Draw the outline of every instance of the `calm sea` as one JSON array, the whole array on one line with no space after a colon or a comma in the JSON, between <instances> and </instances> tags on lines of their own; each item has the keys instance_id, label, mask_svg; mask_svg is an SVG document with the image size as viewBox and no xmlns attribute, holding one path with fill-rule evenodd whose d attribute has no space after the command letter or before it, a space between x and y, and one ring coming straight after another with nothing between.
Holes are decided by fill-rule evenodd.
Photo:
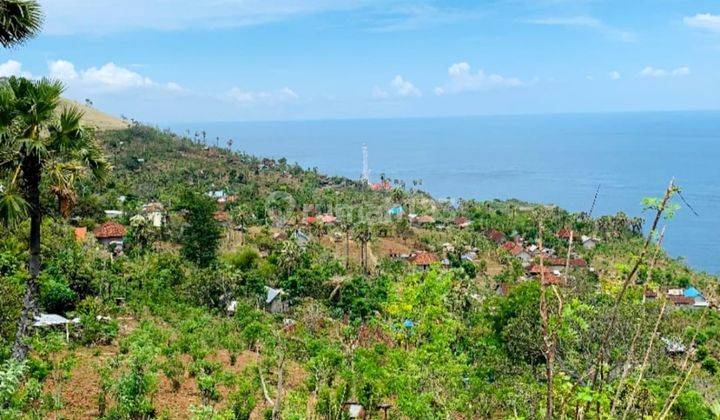
<instances>
[{"instance_id":1,"label":"calm sea","mask_svg":"<svg viewBox=\"0 0 720 420\"><path fill-rule=\"evenodd\" d=\"M439 198L475 198L480 200L515 198L532 202L553 203L572 211L589 211L596 189L601 187L593 216L623 211L631 215L649 216L642 213L641 199L647 196L661 196L672 176L683 189L683 195L699 216L683 205L668 226L665 243L670 255L685 258L690 266L715 274L720 274L720 112L666 112L662 113L630 113L365 120L176 124L170 127L177 132L206 130L209 141L233 139L235 148L258 156L278 158L284 157L305 167L317 167L321 172L359 179L362 167L362 145L367 144L372 178L376 181L383 172L389 179L422 180L422 188Z\"/></svg>"}]
</instances>

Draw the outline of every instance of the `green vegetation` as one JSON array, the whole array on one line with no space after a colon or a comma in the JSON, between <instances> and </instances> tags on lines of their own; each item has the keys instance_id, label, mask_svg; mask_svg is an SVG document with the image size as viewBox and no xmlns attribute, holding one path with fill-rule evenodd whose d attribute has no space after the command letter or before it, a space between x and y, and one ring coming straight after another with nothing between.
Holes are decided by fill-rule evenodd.
<instances>
[{"instance_id":1,"label":"green vegetation","mask_svg":"<svg viewBox=\"0 0 720 420\"><path fill-rule=\"evenodd\" d=\"M286 163L239 154L145 126L136 125L127 129L97 134L113 168L104 181L78 175L64 185L73 195L58 196L52 174L37 182L42 231L37 249L43 265L25 265L36 257L26 238L30 223L21 217L0 228L0 418L85 417L116 418L348 418L348 402L360 403L371 418L422 418L569 417L671 417L712 418L720 406L718 367L720 318L714 308L691 308L667 300L666 288L694 286L712 303L718 287L716 278L694 271L663 253L658 235L642 238L642 221L621 214L596 218L516 201L463 201L455 205L434 200L416 188L374 192L359 182L324 175ZM65 158L82 141L88 151L91 137L66 136L81 131L58 129L63 123L79 129L76 115L66 115L20 149L9 132L3 136L3 156L23 156L42 147L45 165L27 174L51 174L50 165L72 162ZM17 325L23 319L23 300L37 278L38 306L42 313L55 313L79 321L66 327L27 327L28 358L11 357ZM107 221L106 210L122 211L115 221L127 227L123 253L117 254L91 236L75 238L75 227L93 229ZM488 233L492 228L508 240L521 236L526 250L532 245L552 248L554 255L543 255L543 264L561 272L533 277L530 266L541 263L537 251L526 265ZM28 201L25 181L14 188L9 170L3 176L3 203ZM673 188L666 200L647 200L648 215L666 224L664 209L672 210ZM423 224L387 214L393 205L402 205L405 212L431 216L435 221ZM398 255L419 251L435 257L426 267ZM156 225L149 204L160 202L162 215ZM596 237L596 247L583 247L580 235ZM283 290L276 299L268 302L267 287ZM568 255L583 263L564 269ZM573 230L572 246L558 231ZM335 215L338 221L323 222L319 215ZM58 206L58 198L72 196L70 204ZM471 223L461 227L455 220L461 215ZM673 341L685 347L683 352L670 349ZM66 133L57 142L48 133ZM102 162L101 154L93 152L93 162ZM17 106L5 101L4 111Z\"/></svg>"}]
</instances>

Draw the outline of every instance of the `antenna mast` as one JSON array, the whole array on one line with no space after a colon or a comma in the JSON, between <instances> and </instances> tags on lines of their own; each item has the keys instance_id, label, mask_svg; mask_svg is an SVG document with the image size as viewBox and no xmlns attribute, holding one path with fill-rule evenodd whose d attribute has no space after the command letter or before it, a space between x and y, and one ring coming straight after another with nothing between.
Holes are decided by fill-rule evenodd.
<instances>
[{"instance_id":1,"label":"antenna mast","mask_svg":"<svg viewBox=\"0 0 720 420\"><path fill-rule=\"evenodd\" d=\"M362 170L362 175L361 180L367 183L370 183L370 171L368 161L368 149L366 144L364 143L362 146L363 163Z\"/></svg>"}]
</instances>

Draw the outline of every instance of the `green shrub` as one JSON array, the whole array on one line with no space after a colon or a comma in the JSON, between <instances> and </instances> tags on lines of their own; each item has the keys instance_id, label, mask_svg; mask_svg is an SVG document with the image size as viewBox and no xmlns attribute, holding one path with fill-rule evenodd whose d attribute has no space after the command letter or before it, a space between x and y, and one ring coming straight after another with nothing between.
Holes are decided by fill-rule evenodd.
<instances>
[{"instance_id":1,"label":"green shrub","mask_svg":"<svg viewBox=\"0 0 720 420\"><path fill-rule=\"evenodd\" d=\"M217 388L217 379L214 375L208 374L202 374L197 377L197 385L204 404L207 404L212 401L216 401L219 399L220 395Z\"/></svg>"},{"instance_id":2,"label":"green shrub","mask_svg":"<svg viewBox=\"0 0 720 420\"><path fill-rule=\"evenodd\" d=\"M166 361L161 364L161 369L162 371L171 383L173 391L178 391L181 385L181 380L185 372L184 365L180 359L175 356L170 356Z\"/></svg>"},{"instance_id":3,"label":"green shrub","mask_svg":"<svg viewBox=\"0 0 720 420\"><path fill-rule=\"evenodd\" d=\"M72 308L77 297L76 293L65 282L58 278L47 276L41 276L39 283L40 304L47 312L54 313L64 313Z\"/></svg>"},{"instance_id":4,"label":"green shrub","mask_svg":"<svg viewBox=\"0 0 720 420\"><path fill-rule=\"evenodd\" d=\"M237 389L228 396L228 407L232 414L232 418L235 420L248 420L256 404L256 399L255 392L256 388L250 379L253 376L246 374L240 377Z\"/></svg>"},{"instance_id":5,"label":"green shrub","mask_svg":"<svg viewBox=\"0 0 720 420\"><path fill-rule=\"evenodd\" d=\"M119 326L116 320L107 318L103 313L105 313L103 304L99 298L88 297L79 304L78 311L80 318L81 331L80 340L83 344L89 345L94 344L110 344L118 334Z\"/></svg>"}]
</instances>

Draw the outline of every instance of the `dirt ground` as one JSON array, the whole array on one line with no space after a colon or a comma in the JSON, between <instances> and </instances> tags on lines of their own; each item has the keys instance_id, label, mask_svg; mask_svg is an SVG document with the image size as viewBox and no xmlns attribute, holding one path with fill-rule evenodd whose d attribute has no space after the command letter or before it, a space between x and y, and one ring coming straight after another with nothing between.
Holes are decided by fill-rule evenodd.
<instances>
[{"instance_id":1,"label":"dirt ground","mask_svg":"<svg viewBox=\"0 0 720 420\"><path fill-rule=\"evenodd\" d=\"M100 377L97 368L117 355L119 350L117 344L107 346L79 347L73 353L76 360L68 378L62 381L46 380L44 390L52 394L60 393L62 408L50 416L51 419L93 419L98 417L98 396L100 392ZM179 391L173 391L170 381L162 373L158 373L157 387L153 400L158 416L166 415L171 419L186 419L191 417L191 406L199 407L203 404L195 379L185 372ZM251 351L245 351L239 354L234 365L230 364L230 353L226 350L221 350L207 358L208 360L221 363L223 372L240 375L247 366L255 364L259 359L259 355ZM286 381L286 391L301 386L307 375L300 366L294 363L287 366ZM214 407L221 409L226 407L228 395L232 390L222 384L217 387L221 397ZM251 419L260 419L267 404L263 398L259 396ZM133 329L123 325L121 334L128 334ZM186 371L191 359L186 354L182 359L185 363Z\"/></svg>"}]
</instances>

